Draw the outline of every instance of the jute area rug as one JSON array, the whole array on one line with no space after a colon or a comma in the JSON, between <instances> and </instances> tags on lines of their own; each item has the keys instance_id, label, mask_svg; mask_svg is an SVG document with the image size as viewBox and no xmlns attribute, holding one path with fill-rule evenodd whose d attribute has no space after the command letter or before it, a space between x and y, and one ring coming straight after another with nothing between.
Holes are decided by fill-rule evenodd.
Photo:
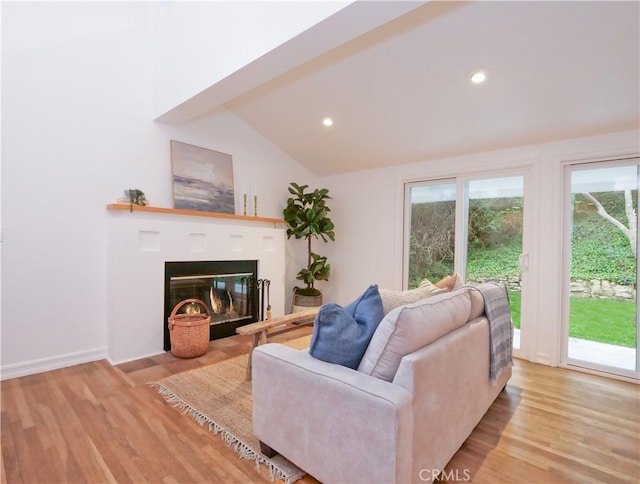
<instances>
[{"instance_id":1,"label":"jute area rug","mask_svg":"<svg viewBox=\"0 0 640 484\"><path fill-rule=\"evenodd\" d=\"M258 439L253 435L252 412L252 389L251 382L245 380L248 354L225 361L171 376L148 385L157 388L161 396L170 404L192 418L201 426L207 424L210 431L221 436L225 443L233 448L239 457L255 461L258 473L264 465L269 473L271 480L281 479L287 484L291 484L304 476L306 473L280 455L270 459L261 454ZM311 335L284 343L298 349L308 348Z\"/></svg>"}]
</instances>

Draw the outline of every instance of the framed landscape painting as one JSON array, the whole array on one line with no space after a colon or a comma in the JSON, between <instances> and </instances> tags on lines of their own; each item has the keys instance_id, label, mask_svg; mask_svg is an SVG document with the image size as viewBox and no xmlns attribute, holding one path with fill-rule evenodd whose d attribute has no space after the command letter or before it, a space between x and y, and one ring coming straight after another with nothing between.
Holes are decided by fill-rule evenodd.
<instances>
[{"instance_id":1,"label":"framed landscape painting","mask_svg":"<svg viewBox=\"0 0 640 484\"><path fill-rule=\"evenodd\" d=\"M173 182L174 208L211 212L235 214L232 156L224 153L191 145L177 141L171 139L171 153Z\"/></svg>"}]
</instances>

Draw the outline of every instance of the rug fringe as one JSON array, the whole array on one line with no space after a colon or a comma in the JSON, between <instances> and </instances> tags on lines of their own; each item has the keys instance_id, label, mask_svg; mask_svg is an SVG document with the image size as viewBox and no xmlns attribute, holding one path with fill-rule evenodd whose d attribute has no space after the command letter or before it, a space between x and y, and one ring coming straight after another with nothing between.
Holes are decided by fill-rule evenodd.
<instances>
[{"instance_id":1,"label":"rug fringe","mask_svg":"<svg viewBox=\"0 0 640 484\"><path fill-rule=\"evenodd\" d=\"M241 459L254 460L256 463L256 467L259 471L261 465L265 465L269 471L270 478L273 482L278 479L282 480L287 484L291 484L300 479L306 474L302 471L292 475L288 475L268 458L257 452L210 418L187 403L176 395L171 390L156 382L150 382L149 386L156 389L165 400L168 403L185 415L189 415L201 427L208 423L208 430L216 435L221 434L221 437L227 446L232 447L234 451Z\"/></svg>"}]
</instances>

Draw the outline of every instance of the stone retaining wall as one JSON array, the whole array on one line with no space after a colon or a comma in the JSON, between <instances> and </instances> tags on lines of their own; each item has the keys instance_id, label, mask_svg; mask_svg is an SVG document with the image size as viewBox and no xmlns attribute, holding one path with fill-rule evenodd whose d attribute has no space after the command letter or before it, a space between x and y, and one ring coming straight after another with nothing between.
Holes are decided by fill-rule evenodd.
<instances>
[{"instance_id":1,"label":"stone retaining wall","mask_svg":"<svg viewBox=\"0 0 640 484\"><path fill-rule=\"evenodd\" d=\"M629 300L635 300L636 296L636 291L635 287L622 285L606 280L582 280L578 279L571 282L570 289L572 296L588 298L593 297L610 299ZM509 278L499 279L499 282L504 284L509 291L520 291L520 278L515 276ZM495 281L495 279L489 278L480 278L477 280L468 282L473 284L491 281Z\"/></svg>"},{"instance_id":2,"label":"stone retaining wall","mask_svg":"<svg viewBox=\"0 0 640 484\"><path fill-rule=\"evenodd\" d=\"M486 282L498 282L505 285L508 290L511 291L520 292L520 277L516 276L507 278L479 278L475 280L468 279L470 280L466 281L470 284L478 284Z\"/></svg>"},{"instance_id":3,"label":"stone retaining wall","mask_svg":"<svg viewBox=\"0 0 640 484\"><path fill-rule=\"evenodd\" d=\"M636 289L631 286L626 286L605 280L590 280L588 281L579 279L571 282L571 295L581 297L592 297L612 299L635 300L636 296Z\"/></svg>"}]
</instances>

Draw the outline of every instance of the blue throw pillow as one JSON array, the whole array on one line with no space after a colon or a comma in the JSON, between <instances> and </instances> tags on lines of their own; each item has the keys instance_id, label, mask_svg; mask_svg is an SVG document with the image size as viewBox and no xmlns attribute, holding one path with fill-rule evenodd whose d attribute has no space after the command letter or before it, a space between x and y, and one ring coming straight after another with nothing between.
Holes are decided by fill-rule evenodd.
<instances>
[{"instance_id":1,"label":"blue throw pillow","mask_svg":"<svg viewBox=\"0 0 640 484\"><path fill-rule=\"evenodd\" d=\"M309 351L312 356L321 360L342 365L356 370L377 327L383 318L383 306L377 285L371 285L361 296L344 308L336 304L331 303L323 305L320 309L314 323L314 328Z\"/></svg>"}]
</instances>

